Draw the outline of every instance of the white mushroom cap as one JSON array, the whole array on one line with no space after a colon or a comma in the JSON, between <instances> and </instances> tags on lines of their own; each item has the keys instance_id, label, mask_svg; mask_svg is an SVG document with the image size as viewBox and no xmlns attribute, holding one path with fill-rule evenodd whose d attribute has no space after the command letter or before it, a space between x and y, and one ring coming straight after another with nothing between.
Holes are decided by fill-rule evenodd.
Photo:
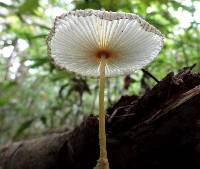
<instances>
[{"instance_id":1,"label":"white mushroom cap","mask_svg":"<svg viewBox=\"0 0 200 169\"><path fill-rule=\"evenodd\" d=\"M129 74L133 71L141 68L152 61L154 58L160 51L163 45L163 35L154 27L135 14L118 12L111 12L95 10L78 10L76 11L68 12L56 18L53 29L48 38L48 48L50 57L51 57L56 65L68 71L71 71L86 76L99 77L99 67L100 59L103 55L107 61L105 71L105 77L111 77L125 74Z\"/></svg>"}]
</instances>

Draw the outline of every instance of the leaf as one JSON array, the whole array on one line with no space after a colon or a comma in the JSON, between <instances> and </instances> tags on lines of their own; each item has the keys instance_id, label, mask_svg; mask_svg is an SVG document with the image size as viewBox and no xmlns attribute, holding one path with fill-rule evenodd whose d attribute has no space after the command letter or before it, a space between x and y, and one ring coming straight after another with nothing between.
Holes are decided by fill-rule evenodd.
<instances>
[{"instance_id":1,"label":"leaf","mask_svg":"<svg viewBox=\"0 0 200 169\"><path fill-rule=\"evenodd\" d=\"M32 68L36 68L43 65L44 64L48 62L48 58L47 57L45 58L41 58L33 59L31 60L35 62L33 64L28 67Z\"/></svg>"},{"instance_id":2,"label":"leaf","mask_svg":"<svg viewBox=\"0 0 200 169\"><path fill-rule=\"evenodd\" d=\"M19 13L24 14L32 14L36 15L36 11L39 6L39 0L25 0L25 1L19 8Z\"/></svg>"},{"instance_id":3,"label":"leaf","mask_svg":"<svg viewBox=\"0 0 200 169\"><path fill-rule=\"evenodd\" d=\"M19 137L28 127L31 127L29 126L33 123L34 119L30 119L28 120L21 124L21 125L17 130L13 138L14 139L20 138Z\"/></svg>"},{"instance_id":4,"label":"leaf","mask_svg":"<svg viewBox=\"0 0 200 169\"><path fill-rule=\"evenodd\" d=\"M2 87L6 89L8 89L15 86L16 85L17 85L16 81L5 81L2 83ZM1 89L1 85L0 87Z\"/></svg>"},{"instance_id":5,"label":"leaf","mask_svg":"<svg viewBox=\"0 0 200 169\"><path fill-rule=\"evenodd\" d=\"M5 3L1 2L0 1L0 6L8 9L13 9L15 7L13 5L9 5Z\"/></svg>"},{"instance_id":6,"label":"leaf","mask_svg":"<svg viewBox=\"0 0 200 169\"><path fill-rule=\"evenodd\" d=\"M180 2L175 1L171 1L171 3L175 10L176 8L176 10L180 7L183 9L188 11L189 12L194 12L195 10L195 8L191 6L189 7L185 5L184 5Z\"/></svg>"},{"instance_id":7,"label":"leaf","mask_svg":"<svg viewBox=\"0 0 200 169\"><path fill-rule=\"evenodd\" d=\"M47 117L43 115L43 116L40 117L41 122L46 126L47 124Z\"/></svg>"}]
</instances>

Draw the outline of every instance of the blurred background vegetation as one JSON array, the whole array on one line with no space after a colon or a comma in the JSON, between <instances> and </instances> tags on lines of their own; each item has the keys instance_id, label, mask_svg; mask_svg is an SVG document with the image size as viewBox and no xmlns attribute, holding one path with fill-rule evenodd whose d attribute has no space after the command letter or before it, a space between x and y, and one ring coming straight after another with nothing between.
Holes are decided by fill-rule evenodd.
<instances>
[{"instance_id":1,"label":"blurred background vegetation","mask_svg":"<svg viewBox=\"0 0 200 169\"><path fill-rule=\"evenodd\" d=\"M73 0L0 0L0 144L38 136L50 133L57 129L70 129L79 123L83 118L91 113L96 114L98 109L97 105L98 83L96 79L83 78L65 72L54 67L49 61L47 53L46 39L55 17L63 13L67 10L82 9L89 8L116 11L133 12L139 15L155 26L166 36L165 45L162 51L159 55L146 69L153 74L156 78L160 80L168 73L172 71L176 72L184 66L189 66L196 63L195 71L200 71L200 1L198 0ZM111 105L120 98L121 95L131 94L141 95L152 87L156 82L149 78L140 69L129 76L107 79L106 98L107 107Z\"/></svg>"}]
</instances>

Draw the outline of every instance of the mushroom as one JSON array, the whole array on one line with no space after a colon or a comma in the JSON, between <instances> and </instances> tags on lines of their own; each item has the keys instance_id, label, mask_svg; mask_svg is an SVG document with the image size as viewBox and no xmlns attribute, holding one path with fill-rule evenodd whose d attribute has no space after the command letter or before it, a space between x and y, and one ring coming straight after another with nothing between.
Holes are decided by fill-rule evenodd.
<instances>
[{"instance_id":1,"label":"mushroom","mask_svg":"<svg viewBox=\"0 0 200 169\"><path fill-rule=\"evenodd\" d=\"M54 26L47 40L49 54L55 65L68 71L74 72L80 75L100 78L99 79L99 134L100 156L97 165L99 169L108 169L109 166L107 158L105 125L104 102L104 88L105 78L129 74L135 70L139 69L151 62L160 51L163 45L164 36L157 29L135 14L119 12L111 12L96 10L77 10L68 12L60 16L55 19Z\"/></svg>"}]
</instances>

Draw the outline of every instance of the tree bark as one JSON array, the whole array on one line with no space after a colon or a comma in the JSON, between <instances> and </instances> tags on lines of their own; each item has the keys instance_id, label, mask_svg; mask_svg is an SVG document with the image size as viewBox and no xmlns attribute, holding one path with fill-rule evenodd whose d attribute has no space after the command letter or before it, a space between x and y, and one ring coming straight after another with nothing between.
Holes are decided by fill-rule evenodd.
<instances>
[{"instance_id":1,"label":"tree bark","mask_svg":"<svg viewBox=\"0 0 200 169\"><path fill-rule=\"evenodd\" d=\"M167 169L171 168L192 169L200 169L200 78L200 74L191 72L190 68L186 68L176 75L172 73L169 74L153 88L142 97L136 96L122 96L120 100L112 107L107 110L106 115L107 146L108 152L108 157L111 169ZM0 151L0 169L90 169L94 168L99 155L98 146L98 117L90 116L79 126L71 132L64 132L60 134L56 134L28 141L24 141L3 147Z\"/></svg>"}]
</instances>

